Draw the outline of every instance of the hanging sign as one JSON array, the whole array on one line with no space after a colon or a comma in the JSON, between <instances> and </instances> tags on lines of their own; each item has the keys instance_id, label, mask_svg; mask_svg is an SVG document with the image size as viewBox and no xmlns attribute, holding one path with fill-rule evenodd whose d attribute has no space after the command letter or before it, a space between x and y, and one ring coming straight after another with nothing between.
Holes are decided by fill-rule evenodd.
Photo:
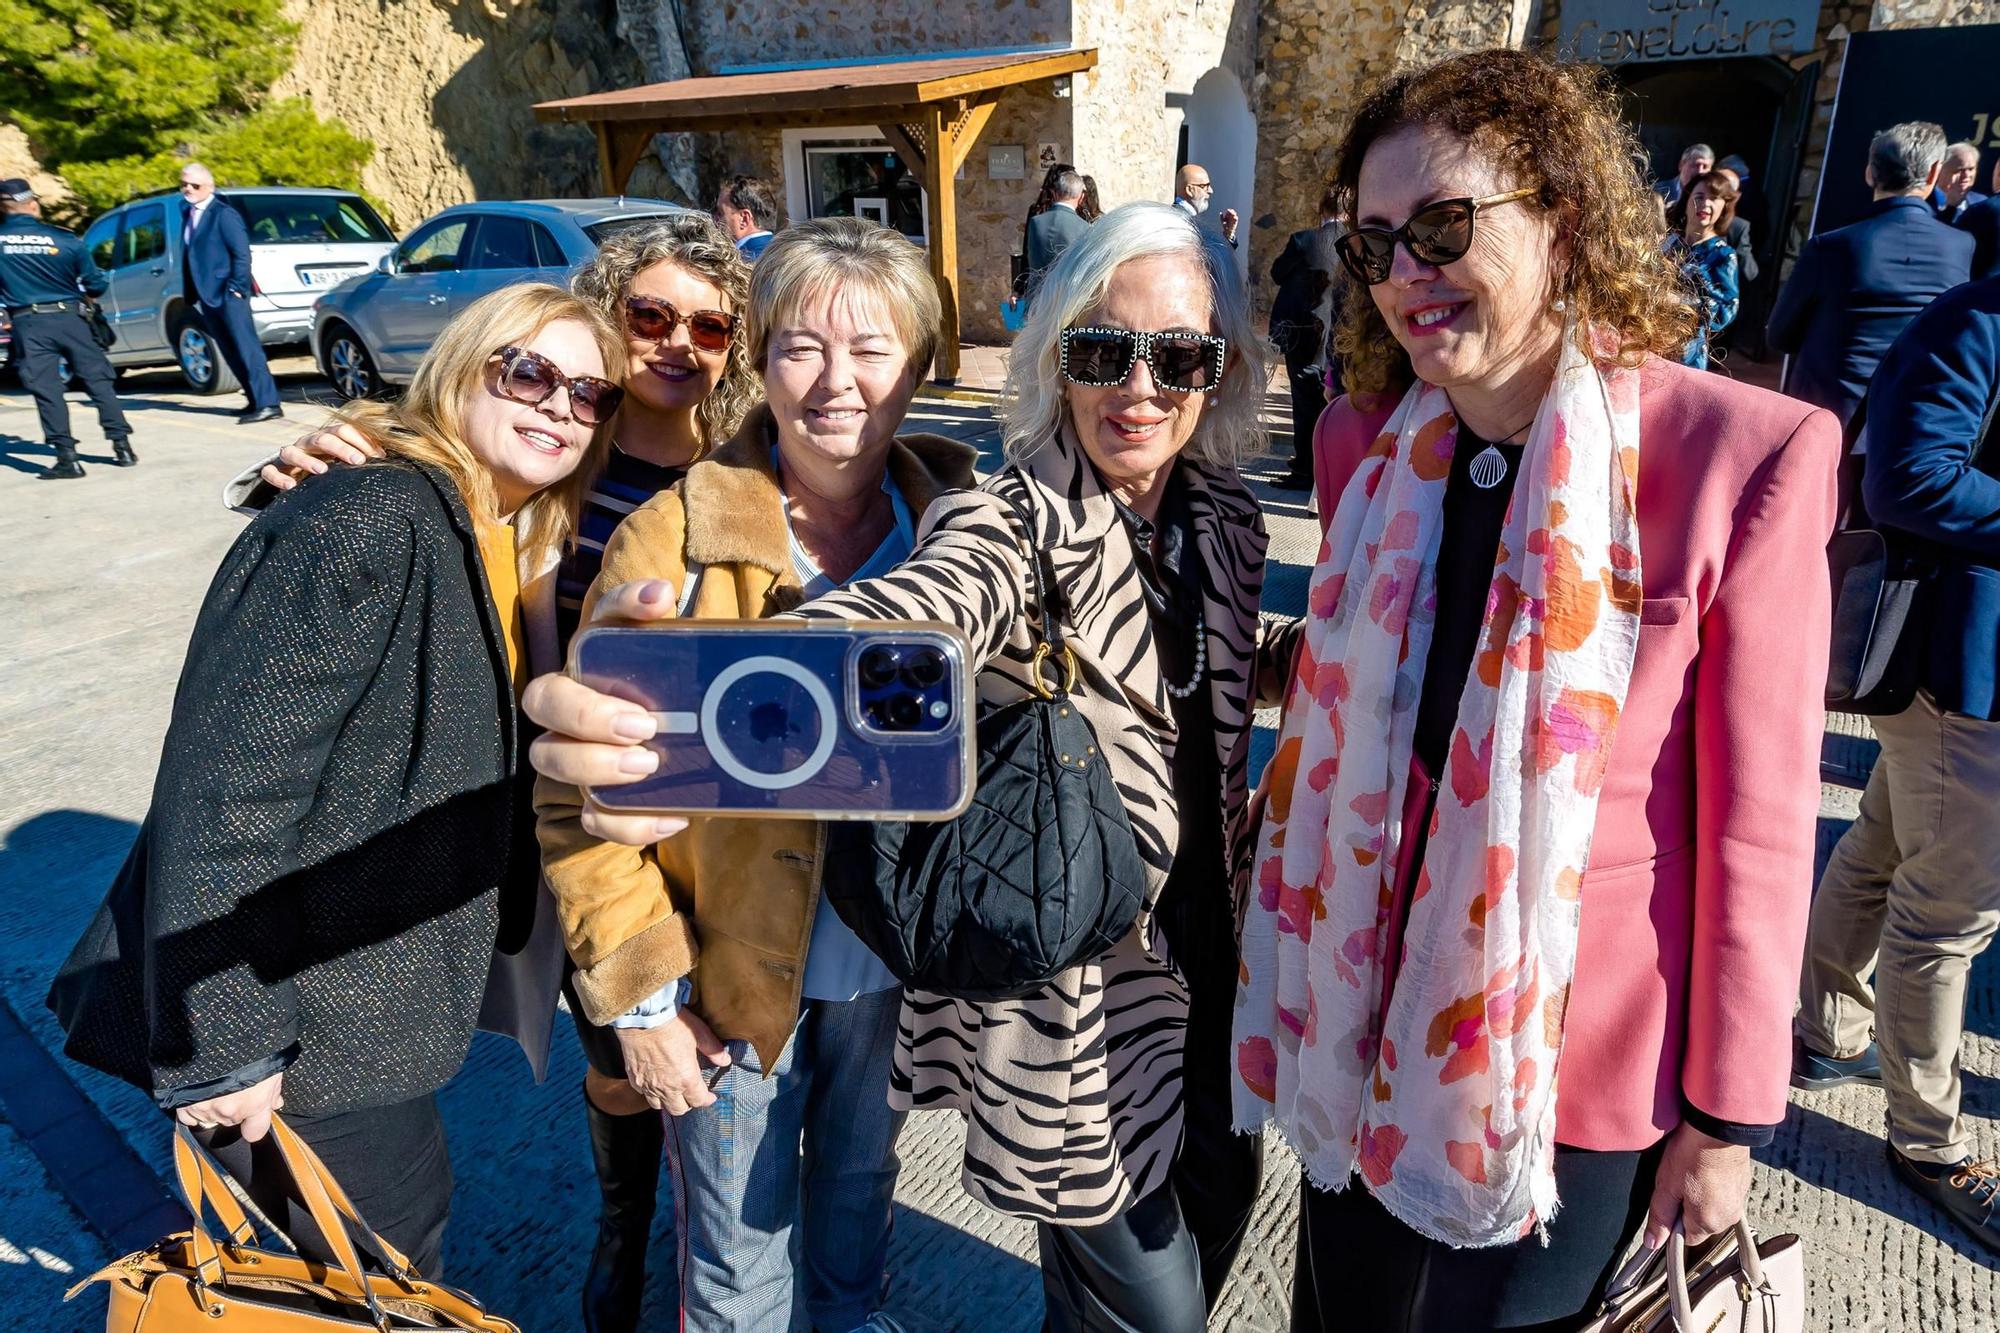
<instances>
[{"instance_id":1,"label":"hanging sign","mask_svg":"<svg viewBox=\"0 0 2000 1333\"><path fill-rule=\"evenodd\" d=\"M1562 57L1586 63L1610 65L1735 56L1792 56L1815 49L1820 0L1563 0L1558 51Z\"/></svg>"}]
</instances>

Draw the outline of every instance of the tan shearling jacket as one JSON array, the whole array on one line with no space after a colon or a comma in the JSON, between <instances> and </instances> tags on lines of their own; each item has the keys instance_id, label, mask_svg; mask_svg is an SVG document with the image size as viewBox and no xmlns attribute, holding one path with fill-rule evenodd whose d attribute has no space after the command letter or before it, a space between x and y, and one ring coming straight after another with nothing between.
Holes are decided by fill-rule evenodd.
<instances>
[{"instance_id":1,"label":"tan shearling jacket","mask_svg":"<svg viewBox=\"0 0 2000 1333\"><path fill-rule=\"evenodd\" d=\"M797 1020L807 947L820 891L821 825L801 819L696 818L685 832L645 849L601 842L583 830L579 789L543 778L536 789L536 808L545 874L556 899L567 945L576 966L575 991L592 1021L607 1022L680 977L691 979L693 1009L722 1039L749 1041L766 1069L773 1067ZM730 443L690 468L683 482L629 514L607 544L602 572L585 602L585 620L602 592L632 580L664 578L682 589L691 567L698 570L695 594L685 613L692 618L759 619L793 609L803 600L791 561L783 496L772 466L773 422L760 406ZM939 494L973 484L974 449L944 437L917 433L893 440L886 468L912 512L920 515Z\"/></svg>"}]
</instances>

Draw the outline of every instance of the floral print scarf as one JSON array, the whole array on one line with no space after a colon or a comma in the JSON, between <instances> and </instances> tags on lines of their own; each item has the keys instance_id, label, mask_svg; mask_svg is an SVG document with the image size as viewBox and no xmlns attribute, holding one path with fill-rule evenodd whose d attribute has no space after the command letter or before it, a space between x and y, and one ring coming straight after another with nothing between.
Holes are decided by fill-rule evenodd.
<instances>
[{"instance_id":1,"label":"floral print scarf","mask_svg":"<svg viewBox=\"0 0 2000 1333\"><path fill-rule=\"evenodd\" d=\"M1638 373L1590 361L1567 335L1557 374L1531 429L1497 557L1474 667L1466 682L1403 935L1402 962L1389 988L1384 957L1391 933L1416 717L1430 645L1442 504L1458 429L1446 392L1419 382L1406 394L1339 499L1310 584L1308 621L1269 774L1241 935L1242 968L1234 1022L1236 1127L1247 1132L1275 1120L1319 1188L1344 1189L1357 1171L1386 1209L1421 1234L1459 1247L1505 1244L1544 1227L1557 1207L1553 1170L1558 1060L1578 937L1580 890L1610 748L1630 680L1638 637L1641 579L1637 517Z\"/></svg>"}]
</instances>

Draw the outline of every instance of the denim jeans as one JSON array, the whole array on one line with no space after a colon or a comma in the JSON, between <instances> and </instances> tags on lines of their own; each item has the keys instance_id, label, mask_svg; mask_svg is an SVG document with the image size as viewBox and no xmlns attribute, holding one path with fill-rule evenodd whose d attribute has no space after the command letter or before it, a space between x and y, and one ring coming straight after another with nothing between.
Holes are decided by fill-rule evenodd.
<instances>
[{"instance_id":1,"label":"denim jeans","mask_svg":"<svg viewBox=\"0 0 2000 1333\"><path fill-rule=\"evenodd\" d=\"M717 1077L715 1104L667 1120L667 1150L673 1182L684 1333L788 1329L792 1323L795 1270L805 1313L816 1333L850 1333L880 1307L894 1187L900 1164L894 1146L906 1115L887 1103L902 991L896 987L844 1002L809 1000L768 1078L748 1043L729 1042L732 1063ZM801 1222L797 1265L793 1259L795 1223Z\"/></svg>"}]
</instances>

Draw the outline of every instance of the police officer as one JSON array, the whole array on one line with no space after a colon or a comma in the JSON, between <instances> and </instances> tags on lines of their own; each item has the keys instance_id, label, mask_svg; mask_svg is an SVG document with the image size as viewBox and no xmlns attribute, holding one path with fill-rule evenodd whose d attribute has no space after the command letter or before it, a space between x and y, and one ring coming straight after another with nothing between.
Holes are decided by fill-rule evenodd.
<instances>
[{"instance_id":1,"label":"police officer","mask_svg":"<svg viewBox=\"0 0 2000 1333\"><path fill-rule=\"evenodd\" d=\"M115 392L113 368L86 324L83 297L100 295L110 283L81 241L70 231L41 221L39 201L26 179L0 179L0 302L12 321L15 353L23 382L36 400L42 433L57 454L57 463L39 474L41 480L82 478L57 359L66 355L96 407L103 433L112 445L118 466L136 465L129 426Z\"/></svg>"}]
</instances>

